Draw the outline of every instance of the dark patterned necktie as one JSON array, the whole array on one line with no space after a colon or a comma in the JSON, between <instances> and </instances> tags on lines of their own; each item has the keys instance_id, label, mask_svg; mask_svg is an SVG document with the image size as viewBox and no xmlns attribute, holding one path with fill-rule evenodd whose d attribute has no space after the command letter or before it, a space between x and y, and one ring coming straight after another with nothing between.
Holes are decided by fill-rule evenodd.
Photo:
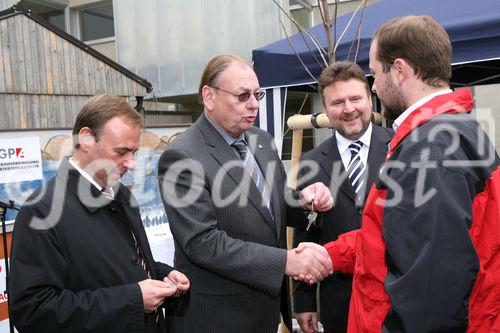
<instances>
[{"instance_id":1,"label":"dark patterned necktie","mask_svg":"<svg viewBox=\"0 0 500 333\"><path fill-rule=\"evenodd\" d=\"M258 189L260 193L267 208L271 211L270 193L264 177L253 155L248 153L248 148L246 144L243 140L236 140L232 145L236 148L243 162L245 169L247 170Z\"/></svg>"},{"instance_id":2,"label":"dark patterned necktie","mask_svg":"<svg viewBox=\"0 0 500 333\"><path fill-rule=\"evenodd\" d=\"M139 262L143 268L148 278L151 278L151 275L146 263L144 255L143 255L138 242L133 231L131 230L132 235L136 252Z\"/></svg>"},{"instance_id":3,"label":"dark patterned necktie","mask_svg":"<svg viewBox=\"0 0 500 333\"><path fill-rule=\"evenodd\" d=\"M358 140L358 141L351 143L349 147L351 153L351 157L350 161L348 165L347 172L349 180L356 194L358 194L362 188L365 180L365 166L361 159L359 154L360 150L364 143Z\"/></svg>"}]
</instances>

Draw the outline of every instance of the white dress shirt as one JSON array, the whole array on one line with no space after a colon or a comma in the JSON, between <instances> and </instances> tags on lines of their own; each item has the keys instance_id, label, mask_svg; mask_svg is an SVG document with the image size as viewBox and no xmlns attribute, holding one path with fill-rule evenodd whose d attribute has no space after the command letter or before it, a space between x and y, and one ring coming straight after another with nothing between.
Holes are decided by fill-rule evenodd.
<instances>
[{"instance_id":1,"label":"white dress shirt","mask_svg":"<svg viewBox=\"0 0 500 333\"><path fill-rule=\"evenodd\" d=\"M363 144L359 152L360 157L365 166L367 165L368 154L371 141L372 129L373 131L372 123L370 122L369 126L363 135L359 139L355 140L351 140L344 137L337 131L335 131L336 138L337 142L337 146L342 159L345 170L347 170L349 163L351 159L351 152L349 148L350 143L360 140Z\"/></svg>"},{"instance_id":2,"label":"white dress shirt","mask_svg":"<svg viewBox=\"0 0 500 333\"><path fill-rule=\"evenodd\" d=\"M69 159L69 163L86 179L100 191L104 194L103 195L110 199L113 199L115 195L114 191L112 187L109 187L105 189L101 186L85 171L77 165L72 156Z\"/></svg>"}]
</instances>

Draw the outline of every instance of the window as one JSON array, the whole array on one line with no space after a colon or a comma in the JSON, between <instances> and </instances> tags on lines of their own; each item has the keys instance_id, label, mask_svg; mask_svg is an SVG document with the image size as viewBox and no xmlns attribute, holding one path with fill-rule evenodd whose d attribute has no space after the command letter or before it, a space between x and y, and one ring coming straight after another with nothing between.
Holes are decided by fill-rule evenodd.
<instances>
[{"instance_id":1,"label":"window","mask_svg":"<svg viewBox=\"0 0 500 333\"><path fill-rule=\"evenodd\" d=\"M64 31L65 29L65 17L63 8L56 8L55 6L51 7L38 3L35 1L29 1L26 0L19 2L24 6L32 10L32 12L38 15L46 20L51 24L55 26Z\"/></svg>"},{"instance_id":2,"label":"window","mask_svg":"<svg viewBox=\"0 0 500 333\"><path fill-rule=\"evenodd\" d=\"M112 3L103 5L79 10L80 36L82 41L86 42L96 40L107 38L115 36L114 28L113 9Z\"/></svg>"},{"instance_id":3,"label":"window","mask_svg":"<svg viewBox=\"0 0 500 333\"><path fill-rule=\"evenodd\" d=\"M44 18L50 23L55 26L64 31L65 29L65 20L64 11L62 10L56 10L52 11L43 13L40 13L40 16Z\"/></svg>"}]
</instances>

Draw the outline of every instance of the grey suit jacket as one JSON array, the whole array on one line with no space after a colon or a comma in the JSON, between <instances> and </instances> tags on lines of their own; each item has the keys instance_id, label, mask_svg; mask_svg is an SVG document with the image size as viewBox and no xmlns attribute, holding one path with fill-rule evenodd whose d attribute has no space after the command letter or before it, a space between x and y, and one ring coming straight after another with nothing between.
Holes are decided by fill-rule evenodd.
<instances>
[{"instance_id":1,"label":"grey suit jacket","mask_svg":"<svg viewBox=\"0 0 500 333\"><path fill-rule=\"evenodd\" d=\"M163 200L175 242L175 265L191 279L191 301L184 317L169 318L172 332L276 332L279 321L280 306L288 324L290 314L284 274L286 259L286 208L284 197L286 175L271 138L267 132L254 128L244 133L256 160L266 176L266 181L271 189L272 212L263 204L260 193L248 174L244 171L240 158L208 121L203 114L190 128L183 133L165 150L159 161L159 180Z\"/></svg>"},{"instance_id":2,"label":"grey suit jacket","mask_svg":"<svg viewBox=\"0 0 500 333\"><path fill-rule=\"evenodd\" d=\"M299 186L301 188L315 182L322 182L329 187L334 196L334 208L329 211L318 216L320 227L313 227L308 231L303 228L295 229L294 244L304 241L314 242L322 244L337 239L340 234L360 228L364 202L356 202L356 195L347 178L332 176L332 171L337 170L340 175L346 174L339 151L335 135L333 136L314 149L305 153L302 157L301 166L307 161L316 161L320 169L316 175ZM339 273L335 273L320 283L320 303L321 321L328 329L337 332L345 332L347 328L347 319L351 292L352 276ZM371 186L377 179L380 166L384 162L388 144L393 135L393 130L373 125L370 148L367 163L368 173L365 200ZM294 282L294 312L316 312L316 285L310 286L301 282ZM290 218L296 220L305 220L304 213ZM302 168L299 172L299 184L301 176L308 172Z\"/></svg>"}]
</instances>

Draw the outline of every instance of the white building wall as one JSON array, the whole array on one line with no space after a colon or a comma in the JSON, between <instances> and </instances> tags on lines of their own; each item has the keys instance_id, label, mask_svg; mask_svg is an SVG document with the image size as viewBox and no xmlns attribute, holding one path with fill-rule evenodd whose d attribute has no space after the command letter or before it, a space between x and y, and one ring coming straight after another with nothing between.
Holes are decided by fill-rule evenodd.
<instances>
[{"instance_id":1,"label":"white building wall","mask_svg":"<svg viewBox=\"0 0 500 333\"><path fill-rule=\"evenodd\" d=\"M205 63L213 56L220 53L234 53L251 60L251 50L285 37L280 24L279 19L289 24L273 1L265 0L185 0L181 1L169 0L147 0L143 1L127 0L114 0L113 4L117 47L117 60L121 64L152 83L155 97L166 97L193 94L197 92L200 75ZM289 0L280 0L286 9Z\"/></svg>"}]
</instances>

